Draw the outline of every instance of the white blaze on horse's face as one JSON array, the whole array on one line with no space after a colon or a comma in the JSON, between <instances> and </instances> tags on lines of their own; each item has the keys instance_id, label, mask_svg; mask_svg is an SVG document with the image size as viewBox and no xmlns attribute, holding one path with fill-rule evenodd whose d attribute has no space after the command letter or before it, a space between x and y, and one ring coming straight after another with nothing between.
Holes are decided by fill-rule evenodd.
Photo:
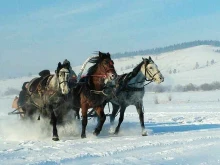
<instances>
[{"instance_id":1,"label":"white blaze on horse's face","mask_svg":"<svg viewBox=\"0 0 220 165\"><path fill-rule=\"evenodd\" d=\"M114 62L112 60L108 59L106 60L104 60L102 65L104 69L104 72L106 72L106 76L104 82L106 84L109 82L114 82L117 76L117 74L114 67Z\"/></svg>"},{"instance_id":2,"label":"white blaze on horse's face","mask_svg":"<svg viewBox=\"0 0 220 165\"><path fill-rule=\"evenodd\" d=\"M112 72L109 72L105 75L108 77L106 77L104 82L105 82L106 85L108 82L114 82L116 77L116 74Z\"/></svg>"},{"instance_id":3,"label":"white blaze on horse's face","mask_svg":"<svg viewBox=\"0 0 220 165\"><path fill-rule=\"evenodd\" d=\"M59 84L62 94L66 95L67 94L68 94L70 90L69 87L68 83L69 81L69 70L64 68L63 68L59 71L58 76Z\"/></svg>"},{"instance_id":4,"label":"white blaze on horse's face","mask_svg":"<svg viewBox=\"0 0 220 165\"><path fill-rule=\"evenodd\" d=\"M142 66L141 70L144 75L146 74L146 78L149 80L151 80L159 84L160 83L164 81L164 77L163 76L159 70L156 64L152 61L150 61L147 65L147 67L144 63Z\"/></svg>"}]
</instances>

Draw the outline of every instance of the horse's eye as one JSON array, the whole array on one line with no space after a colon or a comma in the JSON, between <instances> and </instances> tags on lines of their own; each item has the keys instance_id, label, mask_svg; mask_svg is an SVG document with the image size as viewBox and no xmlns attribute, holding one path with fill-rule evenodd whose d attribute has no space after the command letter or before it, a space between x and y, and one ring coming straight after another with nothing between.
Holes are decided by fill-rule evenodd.
<instances>
[{"instance_id":1,"label":"horse's eye","mask_svg":"<svg viewBox=\"0 0 220 165\"><path fill-rule=\"evenodd\" d=\"M152 67L148 68L152 70L153 68Z\"/></svg>"}]
</instances>

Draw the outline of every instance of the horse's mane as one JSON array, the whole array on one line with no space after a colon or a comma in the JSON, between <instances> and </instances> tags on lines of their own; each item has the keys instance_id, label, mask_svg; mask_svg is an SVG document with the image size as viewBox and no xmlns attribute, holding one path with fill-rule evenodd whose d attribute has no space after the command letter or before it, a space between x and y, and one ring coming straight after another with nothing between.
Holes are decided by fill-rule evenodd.
<instances>
[{"instance_id":1,"label":"horse's mane","mask_svg":"<svg viewBox=\"0 0 220 165\"><path fill-rule=\"evenodd\" d=\"M154 63L154 61L150 58L148 59L143 59L143 61L134 68L132 72L131 72L133 76L136 76L140 70L142 65L143 65L145 61L147 63L145 64Z\"/></svg>"},{"instance_id":2,"label":"horse's mane","mask_svg":"<svg viewBox=\"0 0 220 165\"><path fill-rule=\"evenodd\" d=\"M144 64L144 61L143 61L135 67L132 71L132 75L135 76L137 75L140 70L142 65Z\"/></svg>"},{"instance_id":3,"label":"horse's mane","mask_svg":"<svg viewBox=\"0 0 220 165\"><path fill-rule=\"evenodd\" d=\"M97 69L99 63L103 60L109 58L110 60L110 54L109 53L105 53L99 52L99 56L94 57L89 60L90 63L94 63L94 65L89 68L88 71L87 75L91 75L94 74L94 73ZM101 53L101 57L100 55Z\"/></svg>"},{"instance_id":4,"label":"horse's mane","mask_svg":"<svg viewBox=\"0 0 220 165\"><path fill-rule=\"evenodd\" d=\"M100 58L98 55L97 57L93 57L93 58L89 60L89 63L94 63L94 65L89 68L88 71L87 75L91 75L96 71L99 61L100 63Z\"/></svg>"},{"instance_id":5,"label":"horse's mane","mask_svg":"<svg viewBox=\"0 0 220 165\"><path fill-rule=\"evenodd\" d=\"M142 66L145 62L148 63L152 62L154 61L150 58L151 59L143 59L143 61L136 66L132 71L126 74L123 75L127 75L124 81L128 81L135 77L135 75L136 77L139 72Z\"/></svg>"}]
</instances>

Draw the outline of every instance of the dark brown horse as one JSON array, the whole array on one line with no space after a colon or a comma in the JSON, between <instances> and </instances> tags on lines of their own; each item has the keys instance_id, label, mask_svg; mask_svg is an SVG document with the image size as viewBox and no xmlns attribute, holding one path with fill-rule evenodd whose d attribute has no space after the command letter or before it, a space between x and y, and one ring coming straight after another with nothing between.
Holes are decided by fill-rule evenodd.
<instances>
[{"instance_id":1,"label":"dark brown horse","mask_svg":"<svg viewBox=\"0 0 220 165\"><path fill-rule=\"evenodd\" d=\"M93 133L94 135L98 135L102 129L102 127L106 119L106 117L104 113L104 106L103 104L107 98L106 94L103 92L105 89L106 83L110 82L115 80L116 76L117 75L115 70L113 61L112 61L109 53L105 53L99 52L99 55L94 57L90 58L88 62L93 63L95 64L89 68L88 71L87 75L80 79L77 87L76 88L72 88L72 92L71 90L73 101L73 105L74 109L80 109L81 107L82 117L82 128L81 137L84 138L86 137L86 128L88 120L87 117L87 113L89 108L94 108L100 119Z\"/></svg>"}]
</instances>

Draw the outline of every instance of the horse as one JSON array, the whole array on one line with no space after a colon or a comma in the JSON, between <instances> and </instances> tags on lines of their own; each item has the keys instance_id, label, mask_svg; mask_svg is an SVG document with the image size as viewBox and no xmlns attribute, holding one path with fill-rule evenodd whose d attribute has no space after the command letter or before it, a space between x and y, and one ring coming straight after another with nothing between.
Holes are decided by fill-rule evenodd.
<instances>
[{"instance_id":1,"label":"horse","mask_svg":"<svg viewBox=\"0 0 220 165\"><path fill-rule=\"evenodd\" d=\"M164 78L157 66L151 58L150 56L149 59L145 58L144 57L141 63L140 63L134 68L132 72L121 75L119 75L115 82L117 86L116 89L116 97L110 99L109 102L111 102L113 107L112 113L110 116L110 122L113 127L113 124L116 116L120 108L120 115L118 124L114 132L114 134L118 134L120 129L120 126L123 121L126 108L131 105L135 105L137 111L139 115L140 124L142 129L142 134L143 136L147 136L147 132L145 129L144 120L143 103L143 99L145 91L145 81L155 82L159 84L160 83L164 81Z\"/></svg>"},{"instance_id":2,"label":"horse","mask_svg":"<svg viewBox=\"0 0 220 165\"><path fill-rule=\"evenodd\" d=\"M105 101L109 96L109 95L105 93L105 88L107 83L110 82L114 81L117 76L117 74L114 67L114 63L111 58L109 53L106 53L98 52L98 56L94 56L90 58L85 62L83 66L85 66L85 63L89 62L93 64L88 70L88 72L86 76L82 77L81 78L82 70L78 77L79 81L76 87L71 89L72 101L72 105L73 109L78 110L78 112L81 107L82 121L82 125L81 138L86 138L86 128L88 121L87 117L88 109L90 108L94 108L100 119L93 133L96 137L101 131L104 123L106 119L106 117L104 111L104 106L103 104Z\"/></svg>"},{"instance_id":3,"label":"horse","mask_svg":"<svg viewBox=\"0 0 220 165\"><path fill-rule=\"evenodd\" d=\"M65 101L65 96L69 93L70 89L68 84L69 78L69 67L68 65L64 65L59 62L57 68L54 75L49 73L40 77L35 78L28 82L26 92L26 98L24 104L22 108L25 114L24 113L24 118L27 119L33 119L34 115L36 114L40 114L40 116L44 117L48 117L51 119L51 123L53 127L53 135L52 140L57 141L59 140L59 137L57 131L58 116L57 115L59 112L59 106L63 104Z\"/></svg>"}]
</instances>

